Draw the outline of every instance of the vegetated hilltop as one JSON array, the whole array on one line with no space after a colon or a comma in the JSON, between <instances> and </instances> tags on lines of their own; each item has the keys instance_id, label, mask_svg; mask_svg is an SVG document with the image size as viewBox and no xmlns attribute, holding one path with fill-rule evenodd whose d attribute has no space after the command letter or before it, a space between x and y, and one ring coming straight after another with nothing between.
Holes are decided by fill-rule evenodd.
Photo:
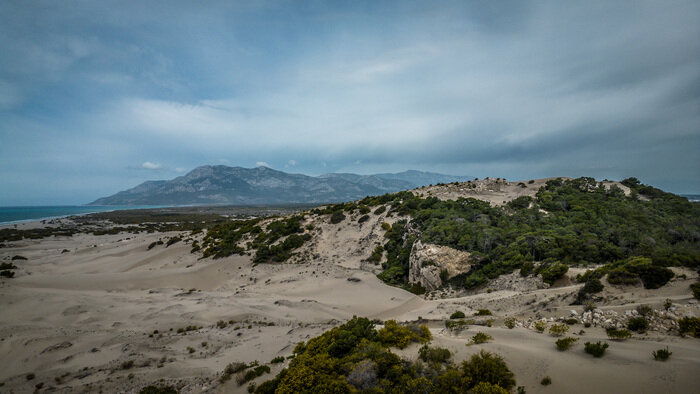
<instances>
[{"instance_id":1,"label":"vegetated hilltop","mask_svg":"<svg viewBox=\"0 0 700 394\"><path fill-rule=\"evenodd\" d=\"M255 250L255 262L280 261L337 260L348 266L376 271L384 282L420 293L446 286L461 289L474 289L502 275L518 270L522 277L537 276L550 285L568 271L569 267L602 267L582 277L583 281L607 275L611 284L642 284L648 288L656 288L666 283L673 275L668 266L698 267L700 262L700 207L684 198L641 184L634 177L620 182L598 182L592 178L565 179L557 178L517 183L490 179L421 188L416 190L365 198L355 202L336 204L261 226L260 221L234 222L211 228L204 243L205 254L219 257ZM488 203L495 200L499 205Z\"/></svg>"},{"instance_id":2,"label":"vegetated hilltop","mask_svg":"<svg viewBox=\"0 0 700 394\"><path fill-rule=\"evenodd\" d=\"M449 181L462 181L473 178L414 171L408 171L396 174L358 175L354 174L327 174L316 177L299 174L290 174L265 167L247 168L218 165L198 167L187 174L168 181L147 181L131 189L94 201L90 205L166 205L239 204L244 205L263 204L310 203L323 203L354 200L369 195L376 195L410 189L434 183Z\"/></svg>"}]
</instances>

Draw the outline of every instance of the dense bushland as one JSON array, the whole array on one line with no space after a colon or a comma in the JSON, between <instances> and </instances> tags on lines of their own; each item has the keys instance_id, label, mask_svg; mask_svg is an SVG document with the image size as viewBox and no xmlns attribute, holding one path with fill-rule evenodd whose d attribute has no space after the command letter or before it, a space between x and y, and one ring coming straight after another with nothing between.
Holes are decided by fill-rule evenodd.
<instances>
[{"instance_id":1,"label":"dense bushland","mask_svg":"<svg viewBox=\"0 0 700 394\"><path fill-rule=\"evenodd\" d=\"M360 391L378 393L402 393L411 392L434 393L466 392L470 390L477 392L506 392L515 386L515 377L500 356L484 351L475 354L457 366L450 361L450 352L446 349L423 346L419 351L419 357L428 363L404 361L388 348L395 343L402 343L404 332L392 328L388 331L376 330L371 321L365 318L354 318L341 326L332 329L319 336L299 345L294 349L295 356L290 362L289 367L284 369L273 379L256 386L255 393L286 393L309 392L346 393ZM478 391L485 388L491 391ZM414 328L406 328L412 332ZM422 331L419 325L417 331Z\"/></svg>"},{"instance_id":2,"label":"dense bushland","mask_svg":"<svg viewBox=\"0 0 700 394\"><path fill-rule=\"evenodd\" d=\"M455 201L441 201L434 197L420 198L408 192L366 198L359 203L369 206L384 204L391 205L390 213L411 216L410 224L406 219L395 223L387 233L387 241L384 246L389 255L380 278L391 285L405 284L408 277L408 258L413 243L419 238L424 241L471 252L473 268L469 273L451 279L451 283L469 288L478 286L502 274L521 268L521 274L528 275L532 272L542 275L545 281L551 283L565 273L570 265L606 264L615 263L585 278L607 276L612 284L634 284L641 282L646 288L657 288L665 284L674 274L666 266L700 267L700 205L689 202L684 198L641 184L632 177L621 182L632 189L628 197L617 186L607 187L591 178L579 178L571 180L550 180L537 193L536 198L520 197L500 208L472 198L461 198ZM588 294L600 291L600 280L589 285ZM542 262L538 267L532 265L536 261Z\"/></svg>"}]
</instances>

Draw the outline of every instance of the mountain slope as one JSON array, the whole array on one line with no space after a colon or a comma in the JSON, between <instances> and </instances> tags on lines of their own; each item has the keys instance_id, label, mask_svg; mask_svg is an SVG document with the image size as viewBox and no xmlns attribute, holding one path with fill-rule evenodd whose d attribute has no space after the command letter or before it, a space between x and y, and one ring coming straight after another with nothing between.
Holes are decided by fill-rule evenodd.
<instances>
[{"instance_id":1,"label":"mountain slope","mask_svg":"<svg viewBox=\"0 0 700 394\"><path fill-rule=\"evenodd\" d=\"M180 205L203 204L242 204L322 203L354 200L370 195L377 195L415 188L433 183L459 181L467 177L461 177L416 171L408 171L397 174L364 175L350 174L327 174L316 177L299 174L291 174L265 167L247 168L218 165L198 167L187 174L167 181L147 181L133 188L96 200L88 205Z\"/></svg>"}]
</instances>

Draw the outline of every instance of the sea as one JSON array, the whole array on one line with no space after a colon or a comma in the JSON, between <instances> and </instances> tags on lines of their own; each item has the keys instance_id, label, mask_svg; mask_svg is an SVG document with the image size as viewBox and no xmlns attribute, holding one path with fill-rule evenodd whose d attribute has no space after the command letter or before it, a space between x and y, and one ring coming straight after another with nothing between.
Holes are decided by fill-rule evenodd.
<instances>
[{"instance_id":1,"label":"sea","mask_svg":"<svg viewBox=\"0 0 700 394\"><path fill-rule=\"evenodd\" d=\"M56 218L93 213L119 210L159 208L164 206L86 206L28 206L0 207L0 224L16 223L30 221Z\"/></svg>"}]
</instances>

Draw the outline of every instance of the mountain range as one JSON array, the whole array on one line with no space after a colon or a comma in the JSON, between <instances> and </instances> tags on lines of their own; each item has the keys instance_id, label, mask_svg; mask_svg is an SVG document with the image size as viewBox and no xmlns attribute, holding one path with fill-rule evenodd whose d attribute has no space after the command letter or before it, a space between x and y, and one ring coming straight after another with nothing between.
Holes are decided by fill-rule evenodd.
<instances>
[{"instance_id":1,"label":"mountain range","mask_svg":"<svg viewBox=\"0 0 700 394\"><path fill-rule=\"evenodd\" d=\"M385 194L432 184L471 180L471 176L456 176L411 170L399 173L386 173L370 175L361 175L349 173L332 173L316 176L287 173L262 166L254 168L233 167L221 165L212 166L206 165L195 168L185 175L169 180L147 181L135 187L110 196L97 199L87 205L208 205L221 204L244 205L267 204L308 203L324 203L357 200L366 196Z\"/></svg>"}]
</instances>

